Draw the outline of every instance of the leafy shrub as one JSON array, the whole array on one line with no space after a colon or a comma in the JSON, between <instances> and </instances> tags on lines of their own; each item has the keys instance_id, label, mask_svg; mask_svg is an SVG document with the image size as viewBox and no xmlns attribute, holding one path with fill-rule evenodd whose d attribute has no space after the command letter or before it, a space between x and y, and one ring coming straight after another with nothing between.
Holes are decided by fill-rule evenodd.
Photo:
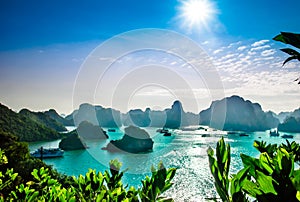
<instances>
[{"instance_id":1,"label":"leafy shrub","mask_svg":"<svg viewBox=\"0 0 300 202\"><path fill-rule=\"evenodd\" d=\"M141 189L136 189L133 187L126 189L128 187L123 185L121 180L124 173L124 171L120 171L121 163L115 159L110 162L110 171L106 171L103 173L90 169L85 175L86 176L73 177L73 182L70 186L66 186L53 177L49 169L43 167L39 169L34 169L32 173L33 180L25 183L21 183L14 188L9 186L14 181L18 174L13 172L13 169L9 170L5 173L0 172L0 201L71 201L69 202L75 201L122 201L126 202L145 201L173 201L173 199L165 198L160 195L172 186L171 181L175 174L176 169L166 169L161 162L157 170L153 169L151 179L147 176L145 180L142 181L143 185ZM1 155L1 149L0 152L0 158L4 159ZM5 162L3 159L1 163Z\"/></svg>"},{"instance_id":2,"label":"leafy shrub","mask_svg":"<svg viewBox=\"0 0 300 202\"><path fill-rule=\"evenodd\" d=\"M226 146L223 137L222 138L217 144L216 155L217 159L214 158L214 152L212 148L209 148L207 152L208 153L210 169L213 176L215 180L215 186L219 195L223 201L229 201L230 197L228 193L229 189L229 178L228 176L230 164L230 146L228 143Z\"/></svg>"},{"instance_id":3,"label":"leafy shrub","mask_svg":"<svg viewBox=\"0 0 300 202\"><path fill-rule=\"evenodd\" d=\"M296 50L299 49L300 49L300 34L293 33L287 32L281 32L281 33L273 38L273 40L281 42L285 44L288 44L298 49L294 50L296 49L287 48L279 49L283 52L289 55L289 56L283 63L283 65L292 60L296 60L300 61L300 53ZM297 81L299 85L300 83L300 77L299 77L294 81Z\"/></svg>"},{"instance_id":4,"label":"leafy shrub","mask_svg":"<svg viewBox=\"0 0 300 202\"><path fill-rule=\"evenodd\" d=\"M142 180L142 184L143 186L141 190L139 190L139 195L141 199L141 201L145 202L148 201L158 201L162 202L173 201L173 199L169 198L162 197L161 194L169 189L172 185L171 181L175 175L176 171L176 169L175 168L171 168L167 170L162 163L161 161L158 165L158 169L157 170L152 166L151 170L152 172L152 176L150 179L147 175L145 179L146 180Z\"/></svg>"},{"instance_id":5,"label":"leafy shrub","mask_svg":"<svg viewBox=\"0 0 300 202\"><path fill-rule=\"evenodd\" d=\"M242 154L241 157L244 167L236 174L235 174L229 179L228 174L230 158L230 145L225 145L223 137L217 144L216 153L217 158L214 157L214 151L209 147L208 152L211 172L215 180L216 189L223 202L224 201L249 201L249 198L255 198L258 202L275 201L300 201L300 169L294 169L295 159L299 160L299 145L295 142L279 145L279 146L256 141L254 143L254 147L261 152L260 156L256 158Z\"/></svg>"}]
</instances>

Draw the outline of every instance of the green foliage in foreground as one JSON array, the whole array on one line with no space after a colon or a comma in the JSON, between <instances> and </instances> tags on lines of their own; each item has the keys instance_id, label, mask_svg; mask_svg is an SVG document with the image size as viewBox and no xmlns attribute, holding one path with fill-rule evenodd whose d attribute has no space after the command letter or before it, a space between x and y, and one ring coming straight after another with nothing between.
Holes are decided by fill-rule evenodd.
<instances>
[{"instance_id":1,"label":"green foliage in foreground","mask_svg":"<svg viewBox=\"0 0 300 202\"><path fill-rule=\"evenodd\" d=\"M291 33L287 32L281 32L281 33L273 38L273 40L277 41L294 46L296 48L300 49L300 34ZM288 48L279 49L282 51L290 55L290 57L285 60L283 64L283 65L292 60L297 59L299 62L300 60L300 53L297 51L293 49L289 48Z\"/></svg>"},{"instance_id":2,"label":"green foliage in foreground","mask_svg":"<svg viewBox=\"0 0 300 202\"><path fill-rule=\"evenodd\" d=\"M70 201L68 202L77 201L122 201L126 202L137 201L173 201L173 199L163 197L162 194L172 186L171 181L175 174L176 170L174 169L167 169L159 162L158 169L152 168L152 177L147 177L142 182L142 188L136 189L133 187L126 189L128 187L123 185L121 181L124 171L120 171L121 163L116 160L112 160L110 163L110 171L106 171L103 173L90 169L85 176L73 177L73 182L68 187L57 179L53 178L49 169L43 167L32 171L33 180L25 183L21 183L14 187L18 174L14 173L13 169L9 169L4 173L0 172L0 201ZM6 165L9 160L0 149L0 166Z\"/></svg>"},{"instance_id":3,"label":"green foliage in foreground","mask_svg":"<svg viewBox=\"0 0 300 202\"><path fill-rule=\"evenodd\" d=\"M278 145L267 144L264 142L255 141L253 146L261 152L259 158L254 158L241 153L241 157L244 167L238 173L228 177L230 162L230 144L225 145L223 137L217 144L216 153L216 157L215 159L213 149L209 148L208 153L210 169L215 181L215 187L222 201L231 201L240 202L250 201L250 198L255 198L257 202L278 201L300 201L300 169L294 169L295 162L299 162L300 146L295 142Z\"/></svg>"},{"instance_id":4,"label":"green foliage in foreground","mask_svg":"<svg viewBox=\"0 0 300 202\"><path fill-rule=\"evenodd\" d=\"M287 32L281 32L281 33L273 38L273 40L281 42L287 44L291 45L296 48L299 49L300 49L300 34L293 33ZM290 56L283 62L283 65L292 60L296 60L300 61L300 54L297 50L289 48L282 48L284 49L279 49ZM300 77L295 80L296 82L297 80L299 85L300 83Z\"/></svg>"}]
</instances>

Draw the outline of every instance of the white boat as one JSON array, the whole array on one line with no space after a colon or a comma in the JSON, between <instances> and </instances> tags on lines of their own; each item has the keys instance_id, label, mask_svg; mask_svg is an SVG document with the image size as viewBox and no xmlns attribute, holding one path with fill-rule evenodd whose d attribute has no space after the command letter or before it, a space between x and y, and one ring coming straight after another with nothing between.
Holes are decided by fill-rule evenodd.
<instances>
[{"instance_id":1,"label":"white boat","mask_svg":"<svg viewBox=\"0 0 300 202\"><path fill-rule=\"evenodd\" d=\"M29 154L33 157L40 158L51 158L62 157L64 153L64 151L59 148L53 148L45 149L42 147L38 149L33 152L32 152Z\"/></svg>"},{"instance_id":2,"label":"white boat","mask_svg":"<svg viewBox=\"0 0 300 202\"><path fill-rule=\"evenodd\" d=\"M279 132L276 130L272 131L271 129L269 133L271 135L269 136L278 137L279 136Z\"/></svg>"}]
</instances>

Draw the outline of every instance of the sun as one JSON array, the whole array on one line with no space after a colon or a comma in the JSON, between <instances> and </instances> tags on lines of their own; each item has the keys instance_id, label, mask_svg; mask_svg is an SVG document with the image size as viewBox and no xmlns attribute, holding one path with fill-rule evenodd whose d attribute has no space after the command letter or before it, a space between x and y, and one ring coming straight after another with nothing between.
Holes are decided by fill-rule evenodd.
<instances>
[{"instance_id":1,"label":"sun","mask_svg":"<svg viewBox=\"0 0 300 202\"><path fill-rule=\"evenodd\" d=\"M183 0L182 2L181 0L180 13L180 18L182 18L183 24L183 25L189 27L187 28L192 29L196 28L199 29L205 27L203 28L209 29L209 24L214 17L217 12L215 6L211 1L207 0Z\"/></svg>"}]
</instances>

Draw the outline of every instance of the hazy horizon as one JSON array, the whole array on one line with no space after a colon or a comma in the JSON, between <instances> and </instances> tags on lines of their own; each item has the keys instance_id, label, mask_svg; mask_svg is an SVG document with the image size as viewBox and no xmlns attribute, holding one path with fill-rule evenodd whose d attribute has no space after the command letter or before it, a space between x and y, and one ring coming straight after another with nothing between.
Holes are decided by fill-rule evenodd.
<instances>
[{"instance_id":1,"label":"hazy horizon","mask_svg":"<svg viewBox=\"0 0 300 202\"><path fill-rule=\"evenodd\" d=\"M150 110L155 111L162 111L166 109L170 109L175 101L179 101L182 102L179 100L175 100L171 102L170 105L164 107L152 106L147 106L139 108L130 108L126 111L115 108L114 108L111 106L104 106L100 104L94 103L95 104L89 103L81 103L84 104L89 104L95 106L100 106L104 108L111 108L119 111L123 114L125 114L131 110L135 110L139 109L143 111L146 111L147 108L150 108ZM75 108L71 111L67 113L62 113L58 110L54 108L48 108L37 110L29 108L24 107L18 108L20 109L15 109L11 107L7 104L0 102L2 104L6 106L10 109L18 113L20 111L23 109L27 109L34 112L43 112L53 109L60 115L62 115L66 116L71 115L74 111L79 109L80 105ZM261 106L263 111L266 112L270 111L276 113L277 115L282 112L292 112L298 109L300 109L300 107L293 109L289 111L281 111L277 112L270 110L264 110L263 106L259 103L246 99L242 97L245 101L249 101L253 103L254 104L258 104ZM198 114L202 111L207 109L210 107L211 103L208 106L201 109L198 112L194 111L190 111L186 110L185 105L182 103L183 110L187 113L191 113ZM234 96L239 96L237 95L231 95Z\"/></svg>"}]
</instances>

